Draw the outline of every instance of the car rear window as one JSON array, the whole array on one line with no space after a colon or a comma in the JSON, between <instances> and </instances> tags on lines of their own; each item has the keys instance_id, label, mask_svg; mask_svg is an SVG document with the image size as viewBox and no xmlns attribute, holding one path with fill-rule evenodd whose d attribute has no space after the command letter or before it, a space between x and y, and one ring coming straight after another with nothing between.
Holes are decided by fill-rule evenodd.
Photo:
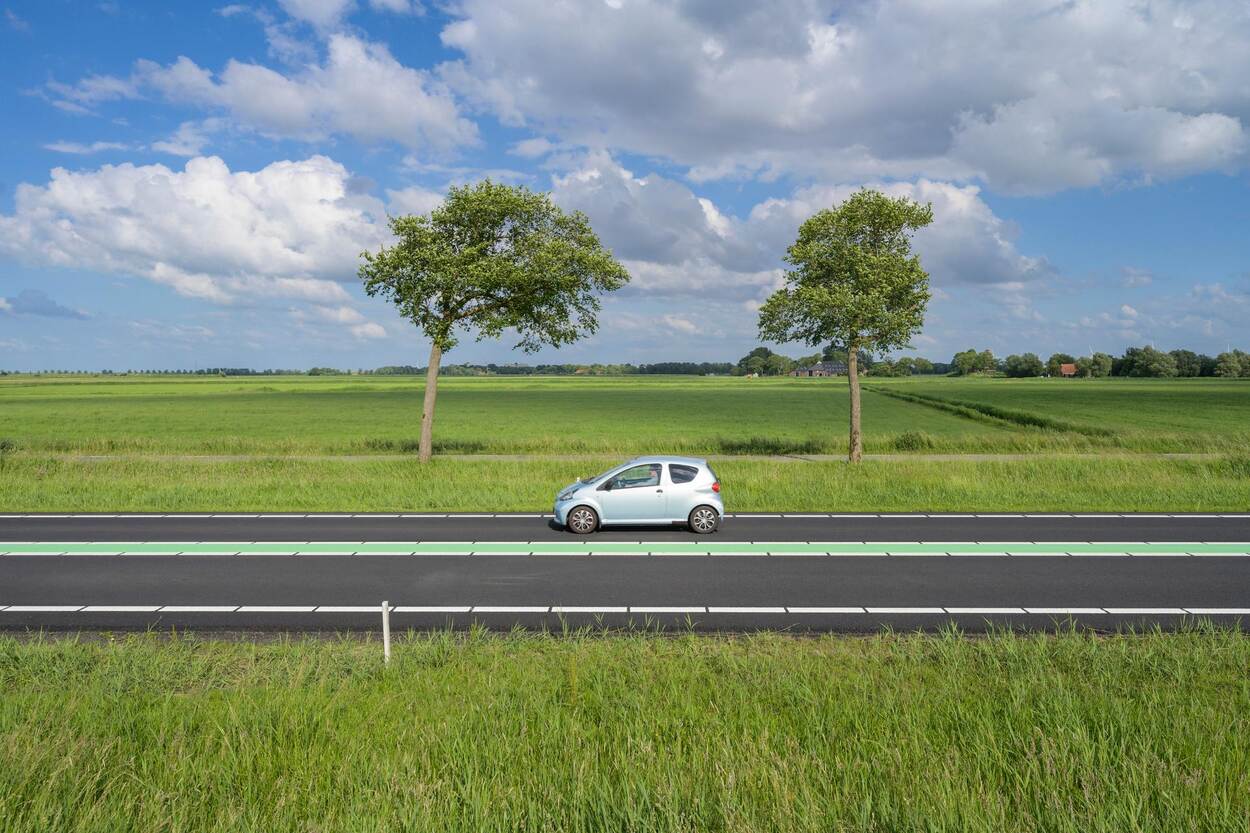
<instances>
[{"instance_id":1,"label":"car rear window","mask_svg":"<svg viewBox=\"0 0 1250 833\"><path fill-rule=\"evenodd\" d=\"M670 464L670 476L673 483L677 484L690 482L694 480L698 473L698 469L694 467L677 464Z\"/></svg>"}]
</instances>

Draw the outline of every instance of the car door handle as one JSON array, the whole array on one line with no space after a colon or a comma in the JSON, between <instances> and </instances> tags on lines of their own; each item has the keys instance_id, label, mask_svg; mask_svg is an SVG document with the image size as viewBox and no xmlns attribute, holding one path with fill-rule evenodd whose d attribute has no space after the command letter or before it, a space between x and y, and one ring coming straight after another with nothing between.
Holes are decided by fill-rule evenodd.
<instances>
[{"instance_id":1,"label":"car door handle","mask_svg":"<svg viewBox=\"0 0 1250 833\"><path fill-rule=\"evenodd\" d=\"M658 493L662 493L663 491L663 489L657 489L656 492Z\"/></svg>"}]
</instances>

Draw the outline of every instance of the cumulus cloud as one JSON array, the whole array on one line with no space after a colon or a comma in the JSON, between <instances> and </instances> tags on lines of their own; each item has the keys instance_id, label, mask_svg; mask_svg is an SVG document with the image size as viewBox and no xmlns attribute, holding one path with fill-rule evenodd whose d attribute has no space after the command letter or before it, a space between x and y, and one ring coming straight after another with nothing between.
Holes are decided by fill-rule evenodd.
<instances>
[{"instance_id":1,"label":"cumulus cloud","mask_svg":"<svg viewBox=\"0 0 1250 833\"><path fill-rule=\"evenodd\" d=\"M216 74L183 55L167 66L140 59L129 79L93 75L73 85L49 83L55 102L68 109L86 110L104 101L158 93L172 102L225 111L236 125L272 137L316 141L341 133L368 142L391 141L410 148L428 148L441 152L478 142L477 126L461 114L451 93L428 73L399 64L386 47L344 33L329 36L324 62L308 64L288 75L261 64L231 60ZM174 139L166 147L188 148L191 143Z\"/></svg>"},{"instance_id":2,"label":"cumulus cloud","mask_svg":"<svg viewBox=\"0 0 1250 833\"><path fill-rule=\"evenodd\" d=\"M303 160L275 162L258 171L232 171L217 157L192 158L180 172L161 165L106 165L97 170L73 172L57 167L46 185L19 185L13 214L0 216L0 252L35 263L134 275L173 287L181 295L225 303L247 298L290 298L323 304L340 304L349 298L340 282L354 282L359 252L388 240L383 203L367 194L352 192L350 173L340 164L320 155Z\"/></svg>"},{"instance_id":3,"label":"cumulus cloud","mask_svg":"<svg viewBox=\"0 0 1250 833\"><path fill-rule=\"evenodd\" d=\"M44 144L45 149L60 153L79 155L88 155L110 150L127 150L129 146L123 143L100 141L93 142L89 144L66 141L58 141Z\"/></svg>"},{"instance_id":4,"label":"cumulus cloud","mask_svg":"<svg viewBox=\"0 0 1250 833\"><path fill-rule=\"evenodd\" d=\"M443 43L464 56L440 68L448 83L506 122L581 145L614 148L671 159L690 168L694 180L798 172L831 181L856 182L874 179L983 180L998 191L1041 193L1123 179L1134 181L1240 167L1246 162L1250 91L1242 80L1250 75L1250 6L1218 0L1104 0L937 3L907 0L854 4L809 0L783 4L630 2L565 4L533 0L462 0L442 34Z\"/></svg>"},{"instance_id":5,"label":"cumulus cloud","mask_svg":"<svg viewBox=\"0 0 1250 833\"><path fill-rule=\"evenodd\" d=\"M198 122L190 121L181 123L177 131L166 139L153 142L151 146L152 150L176 156L191 157L200 155L209 141L209 135L224 128L224 119L210 118Z\"/></svg>"}]
</instances>

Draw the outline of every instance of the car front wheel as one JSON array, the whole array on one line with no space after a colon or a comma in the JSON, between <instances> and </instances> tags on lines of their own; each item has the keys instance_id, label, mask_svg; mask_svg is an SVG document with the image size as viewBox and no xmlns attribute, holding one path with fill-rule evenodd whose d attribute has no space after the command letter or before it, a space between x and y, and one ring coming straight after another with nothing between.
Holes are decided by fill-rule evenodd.
<instances>
[{"instance_id":1,"label":"car front wheel","mask_svg":"<svg viewBox=\"0 0 1250 833\"><path fill-rule=\"evenodd\" d=\"M689 516L688 521L689 528L697 534L708 534L713 532L717 529L720 519L716 510L709 506L704 505L695 508Z\"/></svg>"},{"instance_id":2,"label":"car front wheel","mask_svg":"<svg viewBox=\"0 0 1250 833\"><path fill-rule=\"evenodd\" d=\"M573 534L586 535L595 532L599 524L598 516L594 510L586 506L578 506L571 510L566 519L566 529Z\"/></svg>"}]
</instances>

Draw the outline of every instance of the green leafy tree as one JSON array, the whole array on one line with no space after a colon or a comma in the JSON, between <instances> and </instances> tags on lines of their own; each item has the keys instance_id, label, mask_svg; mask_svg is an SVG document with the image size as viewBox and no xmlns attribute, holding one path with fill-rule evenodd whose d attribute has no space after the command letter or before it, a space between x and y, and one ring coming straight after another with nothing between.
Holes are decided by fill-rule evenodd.
<instances>
[{"instance_id":1,"label":"green leafy tree","mask_svg":"<svg viewBox=\"0 0 1250 833\"><path fill-rule=\"evenodd\" d=\"M1061 374L1061 365L1075 363L1076 359L1071 355L1064 353L1054 353L1048 359L1046 363L1046 374L1051 377L1059 377Z\"/></svg>"},{"instance_id":2,"label":"green leafy tree","mask_svg":"<svg viewBox=\"0 0 1250 833\"><path fill-rule=\"evenodd\" d=\"M782 355L774 353L765 360L765 374L771 376L779 376L790 372L794 367L794 361Z\"/></svg>"},{"instance_id":3,"label":"green leafy tree","mask_svg":"<svg viewBox=\"0 0 1250 833\"><path fill-rule=\"evenodd\" d=\"M505 329L519 334L518 347L530 353L544 345L561 346L597 329L598 293L616 290L627 283L630 275L601 244L582 212L564 213L546 194L488 181L452 188L443 203L427 214L392 217L389 225L398 242L377 252L363 252L359 275L369 296L384 296L430 340L419 449L420 461L430 460L438 375L443 354L456 345L460 331L475 332L477 339L500 337Z\"/></svg>"},{"instance_id":4,"label":"green leafy tree","mask_svg":"<svg viewBox=\"0 0 1250 833\"><path fill-rule=\"evenodd\" d=\"M1240 350L1234 350L1221 353L1216 358L1215 376L1226 378L1250 377L1250 355Z\"/></svg>"},{"instance_id":5,"label":"green leafy tree","mask_svg":"<svg viewBox=\"0 0 1250 833\"><path fill-rule=\"evenodd\" d=\"M933 374L935 371L934 363L926 358L918 357L914 361L914 369L916 374Z\"/></svg>"},{"instance_id":6,"label":"green leafy tree","mask_svg":"<svg viewBox=\"0 0 1250 833\"><path fill-rule=\"evenodd\" d=\"M994 373L998 368L998 363L991 350L987 349L982 351L977 355L974 367L974 372L985 373Z\"/></svg>"},{"instance_id":7,"label":"green leafy tree","mask_svg":"<svg viewBox=\"0 0 1250 833\"><path fill-rule=\"evenodd\" d=\"M1128 348L1120 361L1119 375L1134 377L1174 377L1177 373L1176 363L1172 356L1149 346L1142 347Z\"/></svg>"},{"instance_id":8,"label":"green leafy tree","mask_svg":"<svg viewBox=\"0 0 1250 833\"><path fill-rule=\"evenodd\" d=\"M1019 355L1009 355L1005 361L1005 372L1008 377L1019 378L1037 377L1043 374L1045 367L1039 357L1032 352Z\"/></svg>"},{"instance_id":9,"label":"green leafy tree","mask_svg":"<svg viewBox=\"0 0 1250 833\"><path fill-rule=\"evenodd\" d=\"M1102 352L1095 352L1090 358L1090 376L1097 378L1107 377L1111 375L1114 361L1113 357L1109 354Z\"/></svg>"},{"instance_id":10,"label":"green leafy tree","mask_svg":"<svg viewBox=\"0 0 1250 833\"><path fill-rule=\"evenodd\" d=\"M956 353L953 358L951 363L957 375L966 376L976 371L978 360L978 353L973 348Z\"/></svg>"},{"instance_id":11,"label":"green leafy tree","mask_svg":"<svg viewBox=\"0 0 1250 833\"><path fill-rule=\"evenodd\" d=\"M1185 349L1170 350L1170 355L1176 364L1177 376L1184 377L1196 377L1202 374L1202 357L1192 351Z\"/></svg>"},{"instance_id":12,"label":"green leafy tree","mask_svg":"<svg viewBox=\"0 0 1250 833\"><path fill-rule=\"evenodd\" d=\"M761 337L778 342L802 341L813 345L830 341L848 351L848 377L850 392L849 461L862 460L861 404L857 353L862 349L878 352L905 347L921 326L930 295L927 274L911 250L911 234L933 222L932 208L905 198L891 198L875 190L862 189L837 206L817 212L801 225L796 242L788 248L786 260L794 268L787 272L784 287L772 295L760 309L759 326Z\"/></svg>"}]
</instances>

